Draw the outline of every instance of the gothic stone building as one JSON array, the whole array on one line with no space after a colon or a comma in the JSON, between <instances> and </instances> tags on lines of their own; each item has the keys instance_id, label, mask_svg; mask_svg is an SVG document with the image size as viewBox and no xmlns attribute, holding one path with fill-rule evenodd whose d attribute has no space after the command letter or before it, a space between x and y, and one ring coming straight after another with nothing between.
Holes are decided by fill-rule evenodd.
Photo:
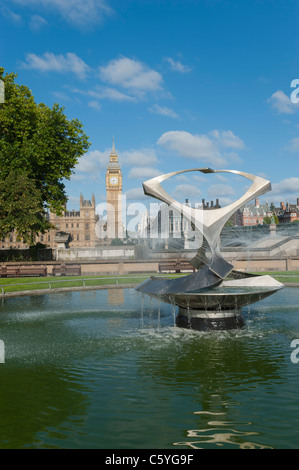
<instances>
[{"instance_id":1,"label":"gothic stone building","mask_svg":"<svg viewBox=\"0 0 299 470\"><path fill-rule=\"evenodd\" d=\"M99 238L97 235L96 225L99 218L96 214L96 205L95 198L93 194L91 200L84 199L82 193L80 196L80 207L79 211L74 210L70 211L66 210L61 217L51 213L49 215L49 220L56 228L36 237L35 243L41 242L49 248L55 249L57 246L55 239L57 232L64 232L69 234L69 246L74 248L83 247L91 247L108 243L114 238L122 238L123 231L122 226L122 209L121 205L122 185L122 175L113 141L113 147L110 156L110 160L107 167L106 178L107 210L107 221L104 228L107 232L104 237ZM0 249L7 249L12 248L23 249L29 247L23 241L18 238L14 231L9 236L1 240Z\"/></svg>"}]
</instances>

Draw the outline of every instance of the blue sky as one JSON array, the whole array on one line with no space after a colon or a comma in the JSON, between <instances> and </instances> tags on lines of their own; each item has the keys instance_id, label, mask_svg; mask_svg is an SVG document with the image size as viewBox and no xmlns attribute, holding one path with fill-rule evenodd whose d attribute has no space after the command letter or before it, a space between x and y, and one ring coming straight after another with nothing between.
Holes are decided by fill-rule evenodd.
<instances>
[{"instance_id":1,"label":"blue sky","mask_svg":"<svg viewBox=\"0 0 299 470\"><path fill-rule=\"evenodd\" d=\"M299 107L289 98L296 89L291 87L292 80L299 78L298 55L298 6L291 0L24 0L0 0L0 63L7 73L16 72L18 82L31 88L37 102L43 102L50 106L57 102L64 107L67 117L81 120L92 144L87 155L81 158L70 181L65 182L69 198L68 209L78 208L80 192L89 200L94 192L97 204L105 200L105 174L114 135L124 179L123 191L129 202L146 202L149 198L143 195L142 182L154 176L171 171L208 166L215 169L233 169L261 175L272 182L272 190L262 200L294 203L299 195ZM176 178L165 187L176 199L196 201L220 199L220 204L225 205L240 196L248 185L245 179L225 174L207 175L189 173Z\"/></svg>"}]
</instances>

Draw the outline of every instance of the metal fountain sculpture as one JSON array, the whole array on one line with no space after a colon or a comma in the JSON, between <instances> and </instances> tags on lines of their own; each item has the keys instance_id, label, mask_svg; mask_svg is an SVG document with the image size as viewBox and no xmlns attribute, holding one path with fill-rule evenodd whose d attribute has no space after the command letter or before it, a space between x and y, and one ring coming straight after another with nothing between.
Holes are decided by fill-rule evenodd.
<instances>
[{"instance_id":1,"label":"metal fountain sculpture","mask_svg":"<svg viewBox=\"0 0 299 470\"><path fill-rule=\"evenodd\" d=\"M178 315L176 321L177 326L199 330L213 330L238 328L244 326L244 320L242 314L242 307L257 302L281 289L284 286L269 275L257 275L235 271L233 265L223 258L220 249L220 234L224 225L235 211L253 199L271 190L271 185L270 181L254 175L235 170L215 170L208 168L196 168L168 173L151 179L143 183L144 193L166 203L179 212L194 226L196 232L202 235L202 242L195 257L189 262L198 270L194 273L174 279L163 279L153 276L139 285L136 290L165 302L179 307ZM214 173L233 173L244 177L252 181L251 186L242 197L226 207L210 210L187 207L169 196L160 184L172 176L192 171L198 171L205 174Z\"/></svg>"}]
</instances>

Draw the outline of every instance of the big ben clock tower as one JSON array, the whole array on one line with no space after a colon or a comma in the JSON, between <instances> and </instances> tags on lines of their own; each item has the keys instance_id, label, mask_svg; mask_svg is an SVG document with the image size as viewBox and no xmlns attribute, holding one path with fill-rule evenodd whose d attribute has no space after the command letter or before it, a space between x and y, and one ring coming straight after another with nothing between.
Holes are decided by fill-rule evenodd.
<instances>
[{"instance_id":1,"label":"big ben clock tower","mask_svg":"<svg viewBox=\"0 0 299 470\"><path fill-rule=\"evenodd\" d=\"M113 145L112 150L110 154L110 161L106 173L106 181L107 203L107 235L108 239L123 238L122 211L122 176L121 169L118 162L118 156L116 152L113 137Z\"/></svg>"}]
</instances>

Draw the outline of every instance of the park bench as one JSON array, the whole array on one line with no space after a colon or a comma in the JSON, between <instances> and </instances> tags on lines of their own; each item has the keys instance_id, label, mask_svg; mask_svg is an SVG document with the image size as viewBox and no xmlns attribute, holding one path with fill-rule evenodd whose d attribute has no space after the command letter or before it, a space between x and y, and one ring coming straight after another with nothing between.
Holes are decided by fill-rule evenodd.
<instances>
[{"instance_id":1,"label":"park bench","mask_svg":"<svg viewBox=\"0 0 299 470\"><path fill-rule=\"evenodd\" d=\"M19 269L19 276L22 277L32 277L43 276L43 277L47 276L47 268L44 266L20 266Z\"/></svg>"},{"instance_id":2,"label":"park bench","mask_svg":"<svg viewBox=\"0 0 299 470\"><path fill-rule=\"evenodd\" d=\"M0 269L0 277L26 277L30 276L34 277L39 276L46 276L47 274L47 268L43 266L1 266Z\"/></svg>"},{"instance_id":3,"label":"park bench","mask_svg":"<svg viewBox=\"0 0 299 470\"><path fill-rule=\"evenodd\" d=\"M61 265L55 265L53 268L52 272L53 276L72 276L72 275L76 276L80 276L81 274L81 266L79 265L67 264L63 264Z\"/></svg>"},{"instance_id":4,"label":"park bench","mask_svg":"<svg viewBox=\"0 0 299 470\"><path fill-rule=\"evenodd\" d=\"M177 273L179 273L183 271L191 271L195 272L195 268L188 261L184 260L176 260L172 261L164 261L159 263L159 273L164 272L174 271Z\"/></svg>"},{"instance_id":5,"label":"park bench","mask_svg":"<svg viewBox=\"0 0 299 470\"><path fill-rule=\"evenodd\" d=\"M19 267L17 266L1 266L0 269L0 276L3 277L19 277Z\"/></svg>"}]
</instances>

